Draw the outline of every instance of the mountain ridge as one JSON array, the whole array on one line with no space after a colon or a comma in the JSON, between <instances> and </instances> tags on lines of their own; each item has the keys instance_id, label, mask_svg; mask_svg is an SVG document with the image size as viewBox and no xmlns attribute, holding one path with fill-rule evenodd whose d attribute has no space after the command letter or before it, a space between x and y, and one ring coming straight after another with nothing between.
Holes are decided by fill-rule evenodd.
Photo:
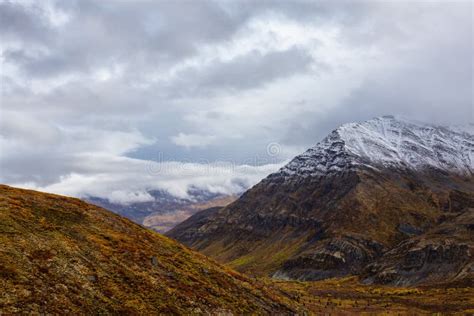
<instances>
[{"instance_id":1,"label":"mountain ridge","mask_svg":"<svg viewBox=\"0 0 474 316\"><path fill-rule=\"evenodd\" d=\"M202 252L245 272L295 279L310 280L364 273L366 267L382 257L384 253L413 236L413 232L423 235L441 223L447 213L461 213L474 206L474 183L472 177L472 155L474 136L467 132L440 127L402 122L393 117L381 117L362 123L345 124L306 152L296 157L280 170L270 175L245 193L235 202L224 208L208 213L206 217L198 215L175 227L168 235ZM353 134L354 126L370 136L363 139ZM431 151L427 148L425 136L430 135ZM430 282L428 278L411 280L415 283ZM392 150L395 140L399 145L399 151ZM384 281L396 283L394 279ZM473 246L468 238L469 247Z\"/></svg>"},{"instance_id":2,"label":"mountain ridge","mask_svg":"<svg viewBox=\"0 0 474 316\"><path fill-rule=\"evenodd\" d=\"M424 167L429 167L471 175L474 171L474 129L471 125L453 127L421 123L394 116L382 116L360 123L349 123L341 125L320 142L295 158L277 172L285 176L289 177L296 172L298 176L308 175L312 176L341 171L341 168L348 168L360 166L371 168L381 167L386 168L392 167L397 168L418 169Z\"/></svg>"}]
</instances>

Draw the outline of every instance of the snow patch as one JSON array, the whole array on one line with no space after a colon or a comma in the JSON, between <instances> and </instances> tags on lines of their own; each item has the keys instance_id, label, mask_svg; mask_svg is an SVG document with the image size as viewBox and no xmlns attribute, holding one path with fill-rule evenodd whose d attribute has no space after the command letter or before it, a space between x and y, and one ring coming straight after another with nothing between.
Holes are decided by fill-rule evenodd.
<instances>
[{"instance_id":1,"label":"snow patch","mask_svg":"<svg viewBox=\"0 0 474 316\"><path fill-rule=\"evenodd\" d=\"M355 168L362 166L377 169L381 167L392 167L416 170L427 167L468 175L472 175L474 171L474 124L463 126L440 126L428 124L392 116L384 116L364 122L344 124L335 130L319 143L294 159L277 173L286 178L296 176L318 176Z\"/></svg>"}]
</instances>

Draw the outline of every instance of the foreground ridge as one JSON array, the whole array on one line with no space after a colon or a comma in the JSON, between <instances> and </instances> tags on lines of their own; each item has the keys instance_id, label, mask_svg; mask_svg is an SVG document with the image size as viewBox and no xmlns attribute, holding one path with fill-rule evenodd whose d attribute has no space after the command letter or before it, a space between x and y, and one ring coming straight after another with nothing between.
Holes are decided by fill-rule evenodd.
<instances>
[{"instance_id":1,"label":"foreground ridge","mask_svg":"<svg viewBox=\"0 0 474 316\"><path fill-rule=\"evenodd\" d=\"M230 313L237 314L255 313L260 314L295 314L298 306L282 296L279 291L273 290L223 266L204 256L194 252L170 239L146 229L106 210L86 203L78 199L14 188L0 185L0 284L2 291L0 298L0 314L28 313L67 314L226 314Z\"/></svg>"}]
</instances>

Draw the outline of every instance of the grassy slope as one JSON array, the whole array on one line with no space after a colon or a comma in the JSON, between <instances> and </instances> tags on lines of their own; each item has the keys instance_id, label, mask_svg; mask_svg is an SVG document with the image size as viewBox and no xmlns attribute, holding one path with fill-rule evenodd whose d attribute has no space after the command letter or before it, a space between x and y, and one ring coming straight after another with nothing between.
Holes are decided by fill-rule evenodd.
<instances>
[{"instance_id":1,"label":"grassy slope","mask_svg":"<svg viewBox=\"0 0 474 316\"><path fill-rule=\"evenodd\" d=\"M316 315L326 314L347 315L415 315L426 314L431 315L440 314L474 315L474 287L429 287L407 288L366 285L360 284L355 276L337 279L330 279L322 281L312 282L284 281L276 281L268 279L266 281L269 286L281 289L290 294L293 299L303 305Z\"/></svg>"},{"instance_id":2,"label":"grassy slope","mask_svg":"<svg viewBox=\"0 0 474 316\"><path fill-rule=\"evenodd\" d=\"M246 313L291 313L299 305L284 297L279 289L271 289L260 282L248 278L163 236L148 230L108 211L73 198L13 188L0 185L0 286L0 313L29 312L72 313L126 313L130 314L177 313L183 314L209 312L214 313L227 311L239 314Z\"/></svg>"}]
</instances>

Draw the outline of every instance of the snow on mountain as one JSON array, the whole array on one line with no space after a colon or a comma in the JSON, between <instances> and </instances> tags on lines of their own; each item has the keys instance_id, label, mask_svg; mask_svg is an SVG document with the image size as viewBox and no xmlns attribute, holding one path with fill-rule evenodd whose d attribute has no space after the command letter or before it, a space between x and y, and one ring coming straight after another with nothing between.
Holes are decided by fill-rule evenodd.
<instances>
[{"instance_id":1,"label":"snow on mountain","mask_svg":"<svg viewBox=\"0 0 474 316\"><path fill-rule=\"evenodd\" d=\"M279 171L277 175L283 175L286 179L295 176L318 176L363 166L376 169L385 167L418 170L425 168L433 168L461 174L470 175L474 174L474 128L472 124L465 126L437 126L392 116L383 116L360 123L350 123L340 126L319 143L294 159Z\"/></svg>"}]
</instances>

